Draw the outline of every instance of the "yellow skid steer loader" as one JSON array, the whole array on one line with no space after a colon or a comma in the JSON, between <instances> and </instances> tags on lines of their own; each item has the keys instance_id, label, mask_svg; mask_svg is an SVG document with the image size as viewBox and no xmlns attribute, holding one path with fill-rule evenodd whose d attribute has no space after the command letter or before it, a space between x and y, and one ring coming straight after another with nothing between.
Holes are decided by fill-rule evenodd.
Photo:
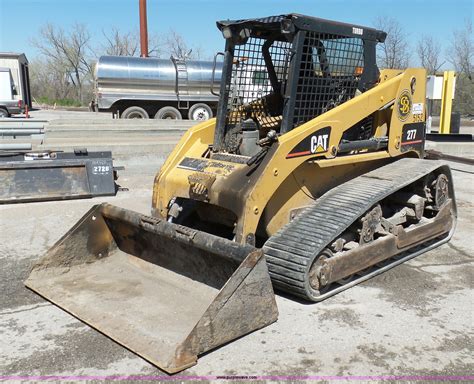
<instances>
[{"instance_id":1,"label":"yellow skid steer loader","mask_svg":"<svg viewBox=\"0 0 474 384\"><path fill-rule=\"evenodd\" d=\"M217 22L226 42L217 116L188 130L162 167L154 183L151 217L105 204L93 207L35 266L25 285L171 374L196 363L198 355L277 320L277 310L272 287L310 301L320 301L450 240L456 223L456 208L450 168L442 162L424 160L425 120L425 69L377 70L375 46L387 37L383 31L294 14L255 19Z\"/></svg>"}]
</instances>

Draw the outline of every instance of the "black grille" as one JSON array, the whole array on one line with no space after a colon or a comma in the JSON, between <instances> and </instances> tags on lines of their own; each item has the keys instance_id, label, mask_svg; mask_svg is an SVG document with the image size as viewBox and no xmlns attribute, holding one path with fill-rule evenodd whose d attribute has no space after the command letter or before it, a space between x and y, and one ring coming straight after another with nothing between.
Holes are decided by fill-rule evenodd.
<instances>
[{"instance_id":1,"label":"black grille","mask_svg":"<svg viewBox=\"0 0 474 384\"><path fill-rule=\"evenodd\" d=\"M251 116L255 118L265 118L266 124L276 123L281 120L282 108L282 98L280 90L276 90L272 85L264 56L264 44L266 40L252 37L244 44L236 46L234 52L231 82L225 86L228 96L226 125L235 125ZM289 61L289 49L292 43L279 41L275 41L268 47L268 52L271 59L271 65L274 69L278 80L278 85L274 84L276 87L280 87L287 81ZM272 93L273 97L265 97Z\"/></svg>"},{"instance_id":2,"label":"black grille","mask_svg":"<svg viewBox=\"0 0 474 384\"><path fill-rule=\"evenodd\" d=\"M355 96L364 67L364 52L362 39L345 37L337 38L332 35L328 35L312 32L307 32L302 49L295 99L295 106L292 121L292 128L302 124L323 113L348 100Z\"/></svg>"}]
</instances>

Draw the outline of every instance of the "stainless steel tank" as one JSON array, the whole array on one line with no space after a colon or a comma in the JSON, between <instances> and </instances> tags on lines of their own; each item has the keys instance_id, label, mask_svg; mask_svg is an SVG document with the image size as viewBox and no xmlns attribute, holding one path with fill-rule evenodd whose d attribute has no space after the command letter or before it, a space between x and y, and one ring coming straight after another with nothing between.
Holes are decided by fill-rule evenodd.
<instances>
[{"instance_id":1,"label":"stainless steel tank","mask_svg":"<svg viewBox=\"0 0 474 384\"><path fill-rule=\"evenodd\" d=\"M177 67L171 59L146 58L117 56L101 56L96 67L96 84L99 108L110 108L115 101L122 99L157 100L177 100L179 88L179 98L183 101L217 101L217 97L211 94L210 90L212 81L213 61L197 61L193 60L187 61L184 66L185 70L179 73L179 87L177 87L178 75ZM218 92L222 69L222 63L217 62L214 78L214 89Z\"/></svg>"}]
</instances>

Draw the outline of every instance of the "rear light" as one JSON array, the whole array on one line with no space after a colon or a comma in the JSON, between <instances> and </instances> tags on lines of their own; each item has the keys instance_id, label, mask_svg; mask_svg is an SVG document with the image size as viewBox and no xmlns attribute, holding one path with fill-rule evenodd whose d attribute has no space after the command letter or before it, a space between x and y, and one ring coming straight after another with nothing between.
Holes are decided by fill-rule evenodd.
<instances>
[{"instance_id":1,"label":"rear light","mask_svg":"<svg viewBox=\"0 0 474 384\"><path fill-rule=\"evenodd\" d=\"M18 107L21 108L23 104L23 102L20 98L20 100L18 100Z\"/></svg>"}]
</instances>

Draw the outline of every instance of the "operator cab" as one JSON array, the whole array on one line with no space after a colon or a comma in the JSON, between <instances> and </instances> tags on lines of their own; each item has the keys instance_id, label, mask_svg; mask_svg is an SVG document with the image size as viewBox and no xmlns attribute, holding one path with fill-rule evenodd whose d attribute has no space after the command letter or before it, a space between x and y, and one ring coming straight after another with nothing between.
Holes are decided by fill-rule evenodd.
<instances>
[{"instance_id":1,"label":"operator cab","mask_svg":"<svg viewBox=\"0 0 474 384\"><path fill-rule=\"evenodd\" d=\"M214 143L212 150L214 154L223 153L252 157L285 133L324 113L372 87L378 81L379 75L375 57L376 43L385 41L386 33L377 30L295 14L290 14L264 18L228 21L221 21L216 24L226 40L222 77Z\"/></svg>"}]
</instances>

